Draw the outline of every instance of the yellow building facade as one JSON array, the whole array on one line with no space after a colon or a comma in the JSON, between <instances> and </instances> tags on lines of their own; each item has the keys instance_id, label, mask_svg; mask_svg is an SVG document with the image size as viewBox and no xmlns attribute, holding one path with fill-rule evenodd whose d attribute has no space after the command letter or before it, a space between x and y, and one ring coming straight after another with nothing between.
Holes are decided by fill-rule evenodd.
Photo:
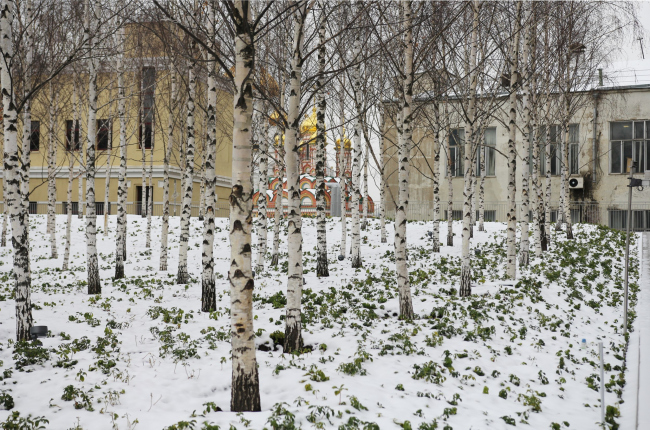
<instances>
[{"instance_id":1,"label":"yellow building facade","mask_svg":"<svg viewBox=\"0 0 650 430\"><path fill-rule=\"evenodd\" d=\"M173 126L173 141L169 167L170 189L170 215L179 215L182 201L181 182L183 170L182 148L187 142L188 67L178 68L172 73L170 63L164 55L155 56L143 51L140 46L138 55L125 55L127 182L127 210L129 214L140 214L148 190L142 181L143 144L147 182L150 166L152 174L153 215L162 215L164 158L164 152L169 140L168 129L171 119ZM86 162L88 115L88 74L84 71L77 73L67 71L56 78L51 87L45 86L32 102L32 119L30 185L30 213L46 213L48 197L48 156L53 144L56 150L55 170L57 213L65 213L71 159L73 164L72 211L76 214L79 200L86 201L85 166ZM120 163L120 119L118 115L118 78L114 63L102 63L97 81L98 87L95 197L98 216L104 213L105 190L108 185L109 214L117 214L117 194ZM217 89L216 125L217 131L216 177L217 207L227 211L227 201L231 188L232 142L232 93L225 81L219 81ZM195 124L195 148L192 216L198 215L200 201L203 166L207 141L206 113L207 95L207 75L204 70L196 69ZM171 118L172 75L176 82L176 95ZM19 116L19 141L22 140L23 112ZM78 132L75 124L75 109L79 120ZM79 195L79 180L82 181L82 200Z\"/></svg>"}]
</instances>

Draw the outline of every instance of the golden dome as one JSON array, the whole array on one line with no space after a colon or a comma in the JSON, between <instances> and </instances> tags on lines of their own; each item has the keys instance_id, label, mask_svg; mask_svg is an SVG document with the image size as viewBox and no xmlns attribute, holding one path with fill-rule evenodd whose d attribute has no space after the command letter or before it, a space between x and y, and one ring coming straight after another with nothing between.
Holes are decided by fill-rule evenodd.
<instances>
[{"instance_id":1,"label":"golden dome","mask_svg":"<svg viewBox=\"0 0 650 430\"><path fill-rule=\"evenodd\" d=\"M303 134L308 134L306 133L312 134L316 133L317 129L317 121L316 108L314 105L311 115L306 118L300 125L300 133Z\"/></svg>"},{"instance_id":2,"label":"golden dome","mask_svg":"<svg viewBox=\"0 0 650 430\"><path fill-rule=\"evenodd\" d=\"M270 115L269 120L269 125L272 126L280 126L282 125L281 121L278 120L280 116L278 112L276 111L275 111ZM284 119L286 122L287 117L286 113L281 115Z\"/></svg>"},{"instance_id":3,"label":"golden dome","mask_svg":"<svg viewBox=\"0 0 650 430\"><path fill-rule=\"evenodd\" d=\"M275 138L275 146L279 146L280 142L279 135L276 134L274 140ZM285 138L284 134L282 134L282 145L284 145L284 142Z\"/></svg>"},{"instance_id":4,"label":"golden dome","mask_svg":"<svg viewBox=\"0 0 650 430\"><path fill-rule=\"evenodd\" d=\"M344 131L344 148L347 149L351 149L351 142L347 137L345 134L345 129ZM341 138L339 136L336 140L336 150L338 151L340 148L340 142Z\"/></svg>"}]
</instances>

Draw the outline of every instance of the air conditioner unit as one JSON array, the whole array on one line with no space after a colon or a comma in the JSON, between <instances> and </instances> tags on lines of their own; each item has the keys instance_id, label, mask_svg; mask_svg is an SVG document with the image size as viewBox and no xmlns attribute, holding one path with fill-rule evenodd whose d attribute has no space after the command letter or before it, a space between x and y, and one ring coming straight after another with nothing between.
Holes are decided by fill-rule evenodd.
<instances>
[{"instance_id":1,"label":"air conditioner unit","mask_svg":"<svg viewBox=\"0 0 650 430\"><path fill-rule=\"evenodd\" d=\"M569 188L572 189L583 189L584 185L584 178L580 177L569 178Z\"/></svg>"}]
</instances>

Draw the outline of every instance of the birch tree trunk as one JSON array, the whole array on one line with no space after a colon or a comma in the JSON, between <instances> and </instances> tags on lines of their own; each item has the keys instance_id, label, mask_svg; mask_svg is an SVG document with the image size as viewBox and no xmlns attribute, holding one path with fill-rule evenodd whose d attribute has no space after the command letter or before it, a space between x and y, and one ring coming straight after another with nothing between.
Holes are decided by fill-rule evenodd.
<instances>
[{"instance_id":1,"label":"birch tree trunk","mask_svg":"<svg viewBox=\"0 0 650 430\"><path fill-rule=\"evenodd\" d=\"M124 75L124 70L125 30L123 25L119 28L118 41L120 51L117 56L118 90L118 99L119 139L120 163L118 175L117 227L116 248L115 254L116 258L114 279L122 279L125 275L124 268L126 236L126 225L127 221L126 208L127 188L126 179L127 147L126 149L127 141L126 128L127 124L126 113L126 101Z\"/></svg>"},{"instance_id":2,"label":"birch tree trunk","mask_svg":"<svg viewBox=\"0 0 650 430\"><path fill-rule=\"evenodd\" d=\"M360 197L360 179L361 173L360 169L361 147L361 121L360 117L363 113L361 102L361 86L360 69L361 47L361 40L357 39L354 43L353 52L353 59L357 64L352 68L351 75L355 106L355 111L353 123L353 137L352 141L353 147L351 181L351 195L350 199L352 216L351 247L351 268L362 268L361 248L360 217L359 203ZM355 3L356 7L360 9L359 3Z\"/></svg>"},{"instance_id":3,"label":"birch tree trunk","mask_svg":"<svg viewBox=\"0 0 650 430\"><path fill-rule=\"evenodd\" d=\"M399 192L398 197L399 203L396 211L395 226L395 250L397 283L399 297L400 319L410 320L414 318L408 269L406 244L407 234L407 220L409 192L409 154L411 139L411 114L413 75L413 46L411 21L412 5L410 0L401 2L402 7L404 35L404 58L402 116L402 134L399 149L398 172Z\"/></svg>"},{"instance_id":4,"label":"birch tree trunk","mask_svg":"<svg viewBox=\"0 0 650 430\"><path fill-rule=\"evenodd\" d=\"M544 201L545 219L545 230L547 241L547 245L550 245L550 240L551 236L550 229L550 209L551 187L551 147L550 140L551 132L550 134L551 122L547 120L550 116L550 101L547 101L546 115L547 119L545 130L545 173L546 178L545 183L545 193L546 193ZM547 100L549 100L549 94L547 94Z\"/></svg>"},{"instance_id":5,"label":"birch tree trunk","mask_svg":"<svg viewBox=\"0 0 650 430\"><path fill-rule=\"evenodd\" d=\"M447 246L453 247L453 185L452 166L455 161L451 156L451 151L450 140L451 134L449 117L448 112L448 103L445 101L444 108L444 114L446 127L445 140L447 159L447 174L448 190L447 213Z\"/></svg>"},{"instance_id":6,"label":"birch tree trunk","mask_svg":"<svg viewBox=\"0 0 650 430\"><path fill-rule=\"evenodd\" d=\"M51 81L49 87L50 92L49 105L48 149L48 198L47 225L50 242L50 249L51 253L50 258L54 259L58 258L58 254L56 240L56 143L54 138L55 118L54 96Z\"/></svg>"},{"instance_id":7,"label":"birch tree trunk","mask_svg":"<svg viewBox=\"0 0 650 430\"><path fill-rule=\"evenodd\" d=\"M104 227L103 236L108 236L108 223L109 217L108 217L110 209L109 207L110 203L109 199L110 195L110 188L111 166L111 155L112 148L109 146L105 152L106 158L105 176L104 199ZM112 119L111 124L112 126Z\"/></svg>"},{"instance_id":8,"label":"birch tree trunk","mask_svg":"<svg viewBox=\"0 0 650 430\"><path fill-rule=\"evenodd\" d=\"M207 140L204 171L206 186L204 223L203 228L202 259L202 298L201 311L210 312L216 310L216 298L213 248L214 242L216 194L215 195L216 179L215 167L216 157L216 111L217 95L216 58L210 58L207 64L208 70L207 113ZM212 44L215 39L215 10L212 2L208 2L208 15L211 20L209 27L209 40Z\"/></svg>"},{"instance_id":9,"label":"birch tree trunk","mask_svg":"<svg viewBox=\"0 0 650 430\"><path fill-rule=\"evenodd\" d=\"M13 270L16 281L15 288L16 314L16 340L29 340L29 331L32 325L31 280L28 232L28 227L25 212L22 208L22 199L20 187L21 174L18 169L25 170L28 166L19 166L18 150L17 113L14 101L11 72L6 65L12 64L14 55L12 41L12 28L14 3L5 0L1 2L0 18L0 45L3 58L0 76L3 104L4 146L5 158L4 179L7 183L6 204L9 209L11 219L12 241L14 255Z\"/></svg>"},{"instance_id":10,"label":"birch tree trunk","mask_svg":"<svg viewBox=\"0 0 650 430\"><path fill-rule=\"evenodd\" d=\"M74 122L73 124L72 141L70 142L71 148L68 154L69 160L69 170L67 191L66 214L67 218L66 223L66 238L64 252L64 257L62 267L64 271L69 269L69 260L71 241L72 206L72 197L73 181L74 177L73 173L74 165L74 157L72 153L74 142Z\"/></svg>"},{"instance_id":11,"label":"birch tree trunk","mask_svg":"<svg viewBox=\"0 0 650 430\"><path fill-rule=\"evenodd\" d=\"M432 252L436 253L440 253L440 166L440 151L441 147L440 136L440 111L437 99L433 104L434 116L435 124L433 148L434 155L433 170L433 214L432 237ZM440 83L435 83L436 87L435 92L436 96L440 96Z\"/></svg>"},{"instance_id":12,"label":"birch tree trunk","mask_svg":"<svg viewBox=\"0 0 650 430\"><path fill-rule=\"evenodd\" d=\"M2 231L0 241L0 247L6 247L7 226L8 224L9 210L7 202L7 178L3 173L3 211L4 213L3 218ZM4 163L6 163L6 153L3 149L3 155Z\"/></svg>"},{"instance_id":13,"label":"birch tree trunk","mask_svg":"<svg viewBox=\"0 0 650 430\"><path fill-rule=\"evenodd\" d=\"M151 244L151 230L152 224L153 202L153 195L154 191L153 184L153 156L154 150L153 146L154 142L154 131L152 126L152 144L151 148L149 152L149 160L148 181L147 190L148 188L147 199L147 221L146 244L146 248L150 250Z\"/></svg>"},{"instance_id":14,"label":"birch tree trunk","mask_svg":"<svg viewBox=\"0 0 650 430\"><path fill-rule=\"evenodd\" d=\"M531 70L530 65L529 50L531 42L530 37L530 31L527 29L524 33L524 39L522 57L522 61L524 69L523 86L523 116L524 128L523 132L524 136L522 148L523 152L522 187L522 202L521 209L523 213L522 215L519 262L520 267L527 267L529 263L529 252L530 248L529 233L530 218L529 215L530 204L529 191L529 181L530 163L529 156L532 143L532 134L530 108L530 84ZM529 23L530 17L530 3L526 2L522 7L524 8L523 17L524 21L529 28L534 24Z\"/></svg>"},{"instance_id":15,"label":"birch tree trunk","mask_svg":"<svg viewBox=\"0 0 650 430\"><path fill-rule=\"evenodd\" d=\"M485 190L484 186L485 182L486 170L485 155L487 151L484 146L485 142L485 138L484 135L485 129L482 127L477 136L477 142L478 148L477 150L480 154L480 163L479 167L480 171L480 175L478 197L478 202L479 220L478 231L483 232L485 231L484 223L485 219Z\"/></svg>"},{"instance_id":16,"label":"birch tree trunk","mask_svg":"<svg viewBox=\"0 0 650 430\"><path fill-rule=\"evenodd\" d=\"M187 113L186 125L187 129L187 136L185 162L183 177L183 188L182 208L180 224L181 229L180 234L179 259L177 278L176 280L177 284L187 284L189 281L189 275L187 265L187 258L189 239L191 208L193 188L193 175L195 143L194 117L195 107L196 80L194 70L194 64L191 60L188 69L188 86ZM194 49L195 42L192 43Z\"/></svg>"},{"instance_id":17,"label":"birch tree trunk","mask_svg":"<svg viewBox=\"0 0 650 430\"><path fill-rule=\"evenodd\" d=\"M470 88L468 114L468 122L470 126L470 138L465 140L464 153L463 225L462 240L461 271L459 294L463 298L471 295L471 270L470 247L471 227L474 210L472 203L473 198L475 178L473 166L475 161L474 149L477 141L476 106L476 95L478 80L477 58L478 48L479 4L476 0L472 2L473 18L469 64L470 74Z\"/></svg>"},{"instance_id":18,"label":"birch tree trunk","mask_svg":"<svg viewBox=\"0 0 650 430\"><path fill-rule=\"evenodd\" d=\"M176 80L176 75L172 70L171 75L171 92L169 104L167 143L164 150L163 173L163 212L161 228L161 238L160 261L159 271L167 271L168 266L167 262L168 254L168 243L170 204L169 173L169 165L172 153L173 143L174 121L174 109L176 102L177 91Z\"/></svg>"},{"instance_id":19,"label":"birch tree trunk","mask_svg":"<svg viewBox=\"0 0 650 430\"><path fill-rule=\"evenodd\" d=\"M556 232L562 231L562 222L565 217L565 208L566 204L565 197L565 184L566 180L565 161L564 153L565 154L564 130L563 123L556 132L556 137L557 141L556 146L556 152L561 161L560 174L560 192L559 207L557 213L557 220L555 228Z\"/></svg>"},{"instance_id":20,"label":"birch tree trunk","mask_svg":"<svg viewBox=\"0 0 650 430\"><path fill-rule=\"evenodd\" d=\"M342 82L339 95L340 123L340 141L338 158L339 160L339 164L341 197L341 235L339 260L341 261L345 258L347 245L347 203L346 195L348 192L346 178L347 161L345 155L345 93L343 88L344 84Z\"/></svg>"},{"instance_id":21,"label":"birch tree trunk","mask_svg":"<svg viewBox=\"0 0 650 430\"><path fill-rule=\"evenodd\" d=\"M262 103L264 113L260 115L261 121L260 125L261 131L258 141L259 149L259 170L258 191L259 191L257 203L258 207L258 222L257 235L258 243L257 247L258 251L257 256L257 272L261 274L264 269L264 261L266 256L268 228L267 211L268 168L268 125L266 104Z\"/></svg>"},{"instance_id":22,"label":"birch tree trunk","mask_svg":"<svg viewBox=\"0 0 650 430\"><path fill-rule=\"evenodd\" d=\"M86 35L88 42L90 58L88 62L89 78L89 85L88 89L89 99L86 160L86 197L87 201L86 224L87 258L88 284L88 294L101 294L101 287L98 263L98 256L96 242L96 218L95 195L95 169L96 118L97 108L97 72L98 62L96 57L98 44L98 39L95 34L97 27L96 11L91 9L91 0L86 0Z\"/></svg>"},{"instance_id":23,"label":"birch tree trunk","mask_svg":"<svg viewBox=\"0 0 650 430\"><path fill-rule=\"evenodd\" d=\"M255 54L253 31L250 27L249 2L237 0L233 3L237 12L235 23L235 43L234 116L232 165L233 185L230 197L230 227L231 261L229 273L231 305L232 363L232 386L231 411L260 411L259 379L255 351L252 300L254 284L252 273L251 237L252 221L252 189L250 185L251 145L251 131L253 107L253 97L251 77L253 73Z\"/></svg>"},{"instance_id":24,"label":"birch tree trunk","mask_svg":"<svg viewBox=\"0 0 650 430\"><path fill-rule=\"evenodd\" d=\"M303 48L304 26L308 10L306 1L298 2L298 6L293 14L293 39L289 103L288 108L288 126L285 143L287 178L287 184L289 204L287 220L288 224L288 270L287 297L284 353L291 353L302 348L301 302L303 281L302 243L299 173L299 162L298 158L299 142L297 141L300 123L301 82L303 61Z\"/></svg>"},{"instance_id":25,"label":"birch tree trunk","mask_svg":"<svg viewBox=\"0 0 650 430\"><path fill-rule=\"evenodd\" d=\"M280 164L278 180L274 191L275 195L274 229L273 247L272 256L270 264L272 267L276 267L279 262L280 227L283 216L283 195L285 171L284 163L282 160L284 158L283 149L283 134L279 131L277 134L278 156L280 160L276 162ZM282 100L284 97L281 93L281 107L282 105Z\"/></svg>"},{"instance_id":26,"label":"birch tree trunk","mask_svg":"<svg viewBox=\"0 0 650 430\"><path fill-rule=\"evenodd\" d=\"M386 199L385 192L386 194L385 171L384 157L385 151L385 113L383 105L381 102L379 106L380 112L380 134L379 138L380 140L379 144L380 156L379 160L380 164L379 169L380 183L379 187L380 193L379 203L380 233L380 243L387 243L386 220L385 221L386 205Z\"/></svg>"},{"instance_id":27,"label":"birch tree trunk","mask_svg":"<svg viewBox=\"0 0 650 430\"><path fill-rule=\"evenodd\" d=\"M570 240L573 239L572 224L570 202L570 190L568 186L569 173L569 132L570 128L569 124L570 118L570 97L568 93L570 89L570 73L567 69L566 88L564 96L564 109L565 107L563 126L563 136L564 134L562 154L563 159L562 166L562 177L561 182L563 198L566 238Z\"/></svg>"},{"instance_id":28,"label":"birch tree trunk","mask_svg":"<svg viewBox=\"0 0 650 430\"><path fill-rule=\"evenodd\" d=\"M199 212L198 217L199 221L204 221L204 218L206 202L205 203L206 195L205 193L206 189L206 175L205 171L206 167L205 163L206 153L206 145L202 145L201 153L203 156L203 162L201 165L201 178L200 185L199 208Z\"/></svg>"},{"instance_id":29,"label":"birch tree trunk","mask_svg":"<svg viewBox=\"0 0 650 430\"><path fill-rule=\"evenodd\" d=\"M23 110L23 125L22 148L22 163L25 168L21 169L20 185L21 199L21 206L26 222L29 222L30 166L31 168L31 147L30 143L31 131L31 99L28 95L32 88L32 79L31 74L33 59L33 30L31 25L26 25L25 30L26 65L25 67L24 88L25 102ZM26 22L31 23L33 19L32 8L32 0L26 1ZM47 232L50 235L52 218L49 213L49 206L48 205ZM50 181L48 176L48 192L50 185ZM48 158L48 167L49 165L49 156Z\"/></svg>"},{"instance_id":30,"label":"birch tree trunk","mask_svg":"<svg viewBox=\"0 0 650 430\"><path fill-rule=\"evenodd\" d=\"M364 152L363 185L363 194L362 198L363 204L363 217L362 230L366 231L368 223L368 212L369 208L368 195L368 171L369 155L369 151L367 147ZM369 145L369 141L367 144Z\"/></svg>"},{"instance_id":31,"label":"birch tree trunk","mask_svg":"<svg viewBox=\"0 0 650 430\"><path fill-rule=\"evenodd\" d=\"M324 79L326 55L326 31L325 27L326 23L325 1L320 3L322 8L318 31L319 35L318 58L319 73L316 84L317 89L316 100L317 133L316 140L316 164L315 168L316 178L317 229L317 265L316 272L319 277L329 277L327 248L325 187L324 172L326 160L325 123L326 102L325 98Z\"/></svg>"},{"instance_id":32,"label":"birch tree trunk","mask_svg":"<svg viewBox=\"0 0 650 430\"><path fill-rule=\"evenodd\" d=\"M83 157L83 150L80 148L79 155L79 164L77 177L78 181L77 185L78 189L78 218L83 220L84 208L83 177L84 168ZM77 97L74 105L75 113L79 126L79 136L80 146L83 139L82 131L81 108L81 97Z\"/></svg>"},{"instance_id":33,"label":"birch tree trunk","mask_svg":"<svg viewBox=\"0 0 650 430\"><path fill-rule=\"evenodd\" d=\"M516 191L516 121L517 99L516 84L518 80L519 41L521 26L521 15L522 3L518 2L516 6L516 14L513 41L510 48L510 90L509 103L510 107L508 128L509 132L507 164L508 164L508 193L507 236L507 257L506 276L510 279L516 279L516 234L517 224Z\"/></svg>"}]
</instances>

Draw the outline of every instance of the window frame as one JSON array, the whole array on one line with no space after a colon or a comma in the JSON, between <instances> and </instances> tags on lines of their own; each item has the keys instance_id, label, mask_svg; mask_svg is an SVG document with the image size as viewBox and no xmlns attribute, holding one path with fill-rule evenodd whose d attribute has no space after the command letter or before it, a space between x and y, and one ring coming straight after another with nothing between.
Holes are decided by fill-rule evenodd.
<instances>
[{"instance_id":1,"label":"window frame","mask_svg":"<svg viewBox=\"0 0 650 430\"><path fill-rule=\"evenodd\" d=\"M98 151L108 151L112 150L112 119L96 119L96 136L95 149ZM104 137L103 129L106 129L106 147L100 147L100 136Z\"/></svg>"},{"instance_id":2,"label":"window frame","mask_svg":"<svg viewBox=\"0 0 650 430\"><path fill-rule=\"evenodd\" d=\"M630 173L626 161L629 158L637 162L637 168L635 173L642 173L650 169L650 128L650 120L630 120L626 121L612 121L609 123L610 127L609 152L608 163L609 165L608 174L613 175L626 175ZM621 136L621 138L614 139L614 129L616 124L630 124L632 127L629 137ZM614 169L614 163L616 157L617 159L618 169ZM627 153L631 157L626 157Z\"/></svg>"},{"instance_id":3,"label":"window frame","mask_svg":"<svg viewBox=\"0 0 650 430\"><path fill-rule=\"evenodd\" d=\"M451 169L451 177L464 177L463 166L464 157L465 131L464 127L459 127L457 128L450 129L450 133L448 137L449 141L449 149L447 169ZM455 138L452 137L457 135L459 141L457 144ZM457 133L462 130L462 137ZM447 173L449 177L449 170ZM451 163L448 161L451 160Z\"/></svg>"},{"instance_id":4,"label":"window frame","mask_svg":"<svg viewBox=\"0 0 650 430\"><path fill-rule=\"evenodd\" d=\"M31 131L29 136L30 152L40 152L40 121L31 120ZM36 142L34 145L34 140Z\"/></svg>"}]
</instances>

